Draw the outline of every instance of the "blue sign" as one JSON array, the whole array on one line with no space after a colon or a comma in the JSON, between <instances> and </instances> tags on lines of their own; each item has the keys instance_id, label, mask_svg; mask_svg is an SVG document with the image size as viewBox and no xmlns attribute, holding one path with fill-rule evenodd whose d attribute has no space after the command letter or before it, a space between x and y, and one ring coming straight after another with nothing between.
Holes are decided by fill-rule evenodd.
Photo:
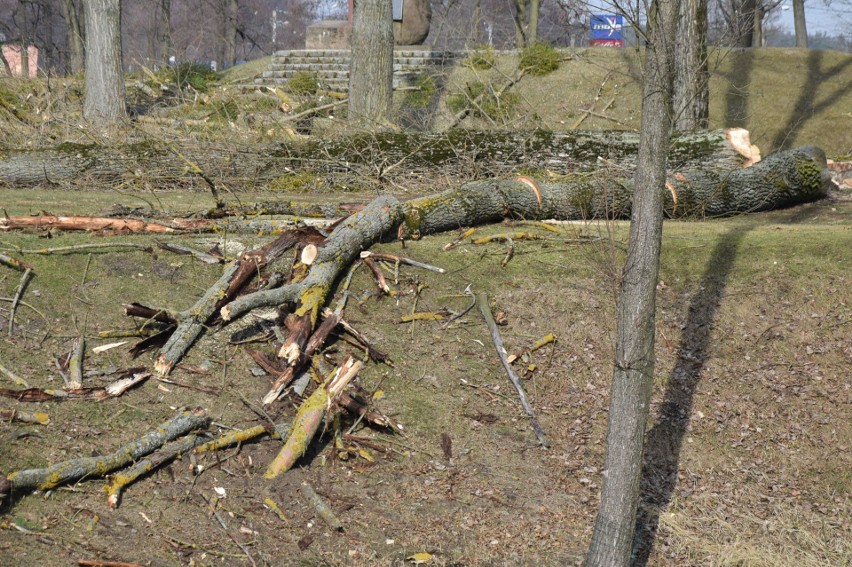
<instances>
[{"instance_id":1,"label":"blue sign","mask_svg":"<svg viewBox=\"0 0 852 567\"><path fill-rule=\"evenodd\" d=\"M622 40L623 17L620 15L592 15L590 23L591 35L591 39L608 40Z\"/></svg>"}]
</instances>

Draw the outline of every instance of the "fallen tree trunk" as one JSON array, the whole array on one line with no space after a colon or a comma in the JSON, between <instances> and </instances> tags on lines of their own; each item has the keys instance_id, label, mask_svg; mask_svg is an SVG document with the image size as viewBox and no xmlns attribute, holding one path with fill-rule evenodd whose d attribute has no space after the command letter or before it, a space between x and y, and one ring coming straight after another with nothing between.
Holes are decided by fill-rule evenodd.
<instances>
[{"instance_id":1,"label":"fallen tree trunk","mask_svg":"<svg viewBox=\"0 0 852 567\"><path fill-rule=\"evenodd\" d=\"M592 180L541 185L529 179L477 181L438 194L403 202L389 195L381 196L339 224L319 249L319 254L302 280L278 288L261 291L239 297L222 307L220 312L223 320L228 321L256 308L295 304L293 315L309 325L305 337L315 328L318 314L339 275L366 250L382 239L420 236L512 218L529 220L558 219L627 218L630 213L632 190L629 179L602 179L593 176ZM695 170L678 172L669 178L665 208L670 216L708 216L761 211L811 201L826 195L830 182L824 153L817 147L806 147L775 154L749 168L733 170ZM169 353L172 366L180 359L192 343L186 343L179 352L173 348Z\"/></svg>"},{"instance_id":2,"label":"fallen tree trunk","mask_svg":"<svg viewBox=\"0 0 852 567\"><path fill-rule=\"evenodd\" d=\"M165 143L143 142L120 147L63 143L55 148L33 149L0 149L0 186L20 187L41 184L61 184L76 180L86 182L157 183L164 186L209 185L213 180L233 188L264 186L293 176L294 172L353 173L373 179L384 179L454 167L463 173L471 169L497 174L515 171L521 166L527 169L547 169L559 174L580 170L597 169L608 163L633 168L638 147L638 133L626 131L580 132L561 133L541 130L523 132L454 130L441 134L402 132L360 134L340 139L288 143L248 150L213 145L178 148ZM682 134L673 141L668 163L674 168L699 165L731 169L746 163L724 130Z\"/></svg>"}]
</instances>

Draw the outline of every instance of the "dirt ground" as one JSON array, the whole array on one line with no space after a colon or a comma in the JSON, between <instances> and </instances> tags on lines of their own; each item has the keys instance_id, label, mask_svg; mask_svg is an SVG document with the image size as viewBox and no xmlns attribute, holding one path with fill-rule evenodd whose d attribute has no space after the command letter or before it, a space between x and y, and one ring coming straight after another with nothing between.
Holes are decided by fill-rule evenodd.
<instances>
[{"instance_id":1,"label":"dirt ground","mask_svg":"<svg viewBox=\"0 0 852 567\"><path fill-rule=\"evenodd\" d=\"M371 429L343 414L340 427L362 439L335 448L330 430L295 469L272 481L262 475L281 443L269 438L212 454L185 456L128 487L116 511L108 507L102 479L89 479L45 493L18 494L0 515L0 566L77 565L79 560L109 560L151 565L406 565L575 565L581 562L593 525L601 482L614 332L614 296L625 235L624 224L573 224L554 232L532 227L542 240L515 242L515 256L504 268L505 245L442 247L456 236L448 234L376 247L446 268L446 275L402 266L393 297L380 296L365 270L357 272L345 318L391 356L392 365L367 363L358 378L378 408L405 426L402 435ZM850 373L852 366L852 201L836 199L783 211L715 221L667 223L658 293L657 374L644 475L639 565L823 566L852 564ZM25 257L35 272L8 336L8 302L0 303L0 363L38 388L62 387L55 362L81 333L87 337L86 370L153 366L150 353L133 362L124 346L95 355L90 348L118 339L98 339L98 331L133 328L120 306L133 301L174 310L187 309L222 270L181 256L114 249L101 253ZM0 422L0 470L4 473L112 451L187 408L204 407L213 418L210 435L269 421L253 411L271 383L240 346L228 343L233 332L253 320L251 315L236 324L207 333L167 383L152 379L111 400L26 403L0 397L0 409L47 412L48 425ZM551 332L558 340L515 363L552 448L539 447L476 308L447 326L443 321L399 322L412 311L461 313L470 303L466 287L488 294L506 324L500 327L507 350L518 353ZM4 233L0 242L5 249L91 244L92 235ZM300 483L308 481L342 521L343 531L332 530L302 496ZM266 409L275 423L291 420L298 403L291 394ZM360 350L338 339L327 346L326 357L335 361ZM2 268L0 296L13 296L21 274ZM209 235L175 238L175 242L209 248ZM230 234L228 242L249 246L264 239ZM149 237L127 236L108 241L149 242ZM506 231L499 225L480 229L479 235ZM272 353L275 341L249 345ZM104 385L106 378L90 377L89 385ZM1 387L17 388L4 375Z\"/></svg>"}]
</instances>

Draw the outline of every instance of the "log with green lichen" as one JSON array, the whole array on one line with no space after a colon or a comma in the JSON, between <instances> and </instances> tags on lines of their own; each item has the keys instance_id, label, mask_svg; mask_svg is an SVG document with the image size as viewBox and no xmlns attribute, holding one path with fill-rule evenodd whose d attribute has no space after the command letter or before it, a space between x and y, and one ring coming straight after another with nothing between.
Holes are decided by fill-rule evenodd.
<instances>
[{"instance_id":1,"label":"log with green lichen","mask_svg":"<svg viewBox=\"0 0 852 567\"><path fill-rule=\"evenodd\" d=\"M338 277L360 253L379 241L399 235L416 237L499 221L506 218L533 220L549 219L580 220L599 218L629 218L632 198L632 183L629 175L603 178L591 176L558 183L538 183L539 195L526 183L513 179L476 181L440 193L403 202L389 195L381 196L337 226L320 250L318 258L303 281L276 289L242 296L224 307L221 312L223 319L230 320L252 309L297 302L297 314L314 313L323 304L330 289ZM771 155L751 167L735 170L704 168L686 169L671 173L665 197L666 212L671 217L702 217L761 211L812 201L826 196L830 183L824 152L815 147L804 147Z\"/></svg>"},{"instance_id":2,"label":"log with green lichen","mask_svg":"<svg viewBox=\"0 0 852 567\"><path fill-rule=\"evenodd\" d=\"M190 435L184 438L170 442L150 456L139 461L127 469L112 475L109 482L105 487L108 497L108 504L110 508L117 508L121 498L122 490L143 476L149 474L161 466L179 457L194 448L202 442L202 438L196 435Z\"/></svg>"},{"instance_id":3,"label":"log with green lichen","mask_svg":"<svg viewBox=\"0 0 852 567\"><path fill-rule=\"evenodd\" d=\"M301 405L296 415L290 432L282 448L267 468L264 477L269 479L274 478L289 470L301 456L305 454L310 443L316 434L329 408L334 400L355 376L359 370L362 363L351 358L338 368Z\"/></svg>"},{"instance_id":4,"label":"log with green lichen","mask_svg":"<svg viewBox=\"0 0 852 567\"><path fill-rule=\"evenodd\" d=\"M154 430L134 440L112 453L94 457L84 457L61 462L45 468L24 470L10 473L0 479L0 499L15 492L37 490L49 490L61 485L87 478L99 478L128 465L157 450L166 443L193 431L205 428L209 423L210 419L206 411L199 409L180 413Z\"/></svg>"}]
</instances>

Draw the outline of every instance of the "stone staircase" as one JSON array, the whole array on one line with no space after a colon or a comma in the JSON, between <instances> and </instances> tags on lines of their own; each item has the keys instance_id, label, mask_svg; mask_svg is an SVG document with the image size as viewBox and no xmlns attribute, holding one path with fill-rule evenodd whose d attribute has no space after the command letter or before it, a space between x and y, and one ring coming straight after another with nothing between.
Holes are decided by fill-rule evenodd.
<instances>
[{"instance_id":1,"label":"stone staircase","mask_svg":"<svg viewBox=\"0 0 852 567\"><path fill-rule=\"evenodd\" d=\"M254 81L260 85L284 85L295 73L308 72L316 75L322 88L344 92L348 89L350 50L325 50L293 50L279 51L274 54L269 69ZM445 66L452 65L459 54L451 52L433 51L426 49L394 49L393 77L394 89L408 84L419 74L425 70L434 70L439 71Z\"/></svg>"}]
</instances>

